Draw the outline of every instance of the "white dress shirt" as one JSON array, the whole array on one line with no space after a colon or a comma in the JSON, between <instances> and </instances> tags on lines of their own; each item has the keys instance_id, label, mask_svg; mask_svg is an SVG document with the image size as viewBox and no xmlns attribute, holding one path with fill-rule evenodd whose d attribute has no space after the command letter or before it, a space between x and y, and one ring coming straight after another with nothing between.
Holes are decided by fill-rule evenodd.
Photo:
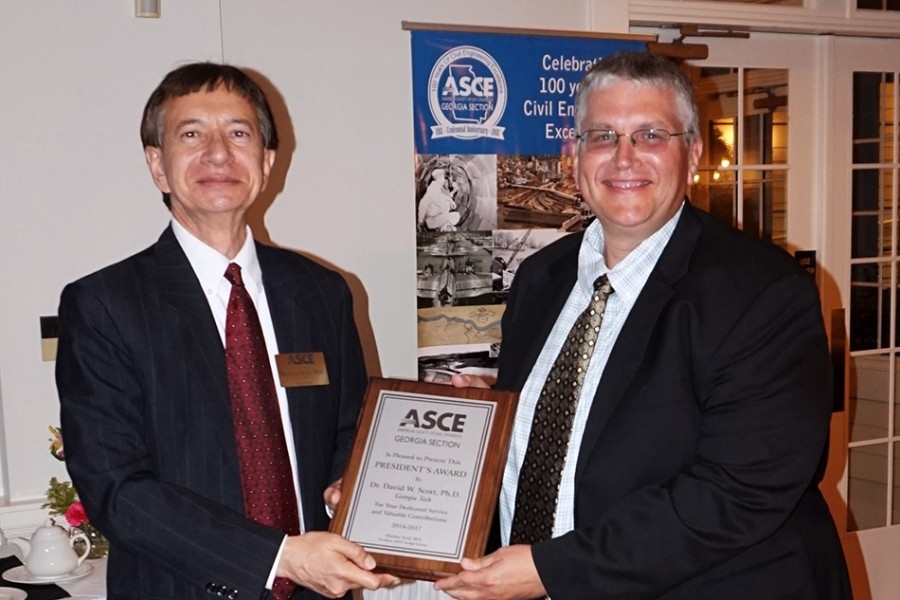
<instances>
[{"instance_id":1,"label":"white dress shirt","mask_svg":"<svg viewBox=\"0 0 900 600\"><path fill-rule=\"evenodd\" d=\"M537 402L547 376L574 322L590 301L595 279L606 273L614 291L608 299L598 340L587 371L575 415L560 486L553 531L554 538L574 529L574 475L582 435L596 390L612 349L627 317L662 252L669 240L681 213L680 209L665 225L644 241L611 269L607 268L604 258L604 236L599 221L595 220L587 228L579 251L577 280L520 394L501 490L499 507L502 543L508 545L514 511L518 477L527 448L531 426Z\"/></svg>"},{"instance_id":2,"label":"white dress shirt","mask_svg":"<svg viewBox=\"0 0 900 600\"><path fill-rule=\"evenodd\" d=\"M176 238L187 257L207 299L221 338L224 353L227 307L232 285L223 275L231 262L237 263L241 268L242 281L257 311L269 356L290 462L300 519L300 531L304 532L302 508L298 477L298 468L285 388L281 385L275 358L279 351L273 324L263 284L262 274L250 228L246 227L246 237L244 245L233 259L229 259L200 240L173 218L171 224ZM283 542L269 576L266 588L271 589L283 547Z\"/></svg>"}]
</instances>

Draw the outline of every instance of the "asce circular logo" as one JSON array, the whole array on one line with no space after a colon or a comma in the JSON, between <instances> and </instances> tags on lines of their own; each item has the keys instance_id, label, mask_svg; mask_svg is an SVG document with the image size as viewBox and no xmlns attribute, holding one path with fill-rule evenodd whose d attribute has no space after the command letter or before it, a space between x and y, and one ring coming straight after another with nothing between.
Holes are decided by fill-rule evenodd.
<instances>
[{"instance_id":1,"label":"asce circular logo","mask_svg":"<svg viewBox=\"0 0 900 600\"><path fill-rule=\"evenodd\" d=\"M428 103L437 125L431 127L431 139L450 137L467 140L484 137L502 140L505 127L497 126L505 109L507 98L507 89L504 75L497 62L486 52L479 48L471 46L458 46L444 53L435 63L429 77Z\"/></svg>"}]
</instances>

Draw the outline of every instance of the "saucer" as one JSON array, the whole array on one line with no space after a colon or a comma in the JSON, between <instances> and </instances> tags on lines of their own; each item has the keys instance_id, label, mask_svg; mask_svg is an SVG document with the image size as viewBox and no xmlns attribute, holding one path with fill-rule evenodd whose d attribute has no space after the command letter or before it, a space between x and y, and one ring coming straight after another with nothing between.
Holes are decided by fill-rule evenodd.
<instances>
[{"instance_id":1,"label":"saucer","mask_svg":"<svg viewBox=\"0 0 900 600\"><path fill-rule=\"evenodd\" d=\"M18 566L8 570L2 574L3 579L15 583L37 585L63 583L73 581L86 576L93 571L93 566L87 563L83 563L71 572L62 575L49 577L40 577L32 575L26 571L24 566Z\"/></svg>"},{"instance_id":2,"label":"saucer","mask_svg":"<svg viewBox=\"0 0 900 600\"><path fill-rule=\"evenodd\" d=\"M0 587L0 598L4 598L8 597L12 600L25 600L27 597L27 593L20 589L16 588L4 587Z\"/></svg>"}]
</instances>

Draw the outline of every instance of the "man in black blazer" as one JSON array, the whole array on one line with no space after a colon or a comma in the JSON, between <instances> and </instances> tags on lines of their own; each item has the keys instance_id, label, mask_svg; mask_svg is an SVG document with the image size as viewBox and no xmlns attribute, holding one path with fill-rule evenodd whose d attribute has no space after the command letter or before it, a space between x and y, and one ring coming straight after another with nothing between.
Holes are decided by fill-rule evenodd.
<instances>
[{"instance_id":1,"label":"man in black blazer","mask_svg":"<svg viewBox=\"0 0 900 600\"><path fill-rule=\"evenodd\" d=\"M292 598L340 597L355 587L376 588L395 579L371 573L375 561L361 547L327 531L326 499L336 495L367 382L348 289L339 275L291 252L255 244L245 220L246 211L266 185L279 139L265 93L242 70L226 65L196 62L171 71L152 94L145 109L141 132L150 173L172 214L172 222L155 244L135 255L66 286L61 297L57 376L69 473L92 522L111 540L107 581L109 599L265 598L277 576L301 584ZM224 352L226 310L231 285L223 276L229 263L237 263L259 316L270 359L300 514L301 535L290 535L245 516Z\"/></svg>"},{"instance_id":2,"label":"man in black blazer","mask_svg":"<svg viewBox=\"0 0 900 600\"><path fill-rule=\"evenodd\" d=\"M496 387L522 391L498 511L502 541L508 545L523 465L538 394L573 320L588 301L593 280L605 273L613 287L580 397L554 509L552 537L529 544L511 544L481 559L464 561L464 572L435 584L460 600L551 597L555 600L581 600L658 598L688 600L842 599L851 597L843 553L829 511L818 489L830 420L831 366L815 282L786 252L719 223L684 198L701 156L697 111L690 83L667 59L638 52L617 54L600 61L583 79L576 104L578 186L597 218L582 234L568 236L524 261L516 275L503 319L503 339ZM455 386L480 383L458 377Z\"/></svg>"}]
</instances>

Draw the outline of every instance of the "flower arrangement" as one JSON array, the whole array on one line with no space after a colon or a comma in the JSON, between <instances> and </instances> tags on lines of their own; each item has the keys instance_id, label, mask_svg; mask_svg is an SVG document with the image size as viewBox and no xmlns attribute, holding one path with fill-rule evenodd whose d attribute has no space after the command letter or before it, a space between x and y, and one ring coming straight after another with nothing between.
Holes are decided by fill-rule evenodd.
<instances>
[{"instance_id":1,"label":"flower arrangement","mask_svg":"<svg viewBox=\"0 0 900 600\"><path fill-rule=\"evenodd\" d=\"M109 547L108 541L89 521L83 506L78 497L77 492L69 481L59 481L56 477L52 477L46 494L47 500L41 507L47 509L51 516L63 516L71 527L80 530L91 542L91 548L88 558L99 558L107 555ZM50 454L59 461L65 461L63 441L61 428L50 426Z\"/></svg>"}]
</instances>

